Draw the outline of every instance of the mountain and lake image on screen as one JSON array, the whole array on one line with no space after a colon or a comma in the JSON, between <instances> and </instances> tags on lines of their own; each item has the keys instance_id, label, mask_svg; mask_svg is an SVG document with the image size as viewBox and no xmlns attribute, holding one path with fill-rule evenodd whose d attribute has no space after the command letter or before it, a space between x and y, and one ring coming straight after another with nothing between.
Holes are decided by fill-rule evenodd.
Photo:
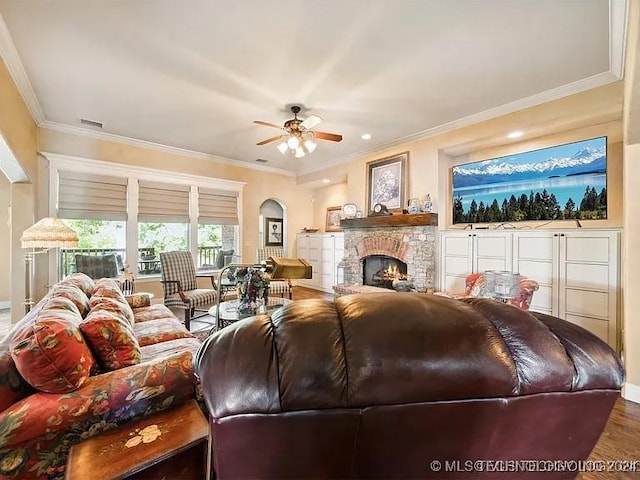
<instances>
[{"instance_id":1,"label":"mountain and lake image on screen","mask_svg":"<svg viewBox=\"0 0 640 480\"><path fill-rule=\"evenodd\" d=\"M453 223L480 223L546 220L587 219L607 219L607 137L591 139L493 159L460 165L453 167Z\"/></svg>"}]
</instances>

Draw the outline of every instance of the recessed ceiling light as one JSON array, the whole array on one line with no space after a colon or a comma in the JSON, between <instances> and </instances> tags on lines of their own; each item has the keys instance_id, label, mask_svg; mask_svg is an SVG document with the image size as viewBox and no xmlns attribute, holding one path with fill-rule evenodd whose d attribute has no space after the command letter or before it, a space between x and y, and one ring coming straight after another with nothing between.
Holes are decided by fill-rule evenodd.
<instances>
[{"instance_id":1,"label":"recessed ceiling light","mask_svg":"<svg viewBox=\"0 0 640 480\"><path fill-rule=\"evenodd\" d=\"M322 182L326 184L330 183L330 179L323 179Z\"/></svg>"},{"instance_id":2,"label":"recessed ceiling light","mask_svg":"<svg viewBox=\"0 0 640 480\"><path fill-rule=\"evenodd\" d=\"M521 131L513 131L508 134L507 137L511 139L516 138L523 136L523 132Z\"/></svg>"},{"instance_id":3,"label":"recessed ceiling light","mask_svg":"<svg viewBox=\"0 0 640 480\"><path fill-rule=\"evenodd\" d=\"M365 133L361 135L361 137L363 140L367 140L371 139L371 134L367 133Z\"/></svg>"}]
</instances>

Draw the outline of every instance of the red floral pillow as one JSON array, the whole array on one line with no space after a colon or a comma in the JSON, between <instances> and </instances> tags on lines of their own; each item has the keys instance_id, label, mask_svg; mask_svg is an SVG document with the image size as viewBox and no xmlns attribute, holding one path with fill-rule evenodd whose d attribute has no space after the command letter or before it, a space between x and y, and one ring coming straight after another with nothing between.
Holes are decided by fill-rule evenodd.
<instances>
[{"instance_id":1,"label":"red floral pillow","mask_svg":"<svg viewBox=\"0 0 640 480\"><path fill-rule=\"evenodd\" d=\"M91 296L95 288L95 284L94 280L87 275L81 272L72 274L72 275L59 282L65 284L70 284L78 287L89 297Z\"/></svg>"},{"instance_id":2,"label":"red floral pillow","mask_svg":"<svg viewBox=\"0 0 640 480\"><path fill-rule=\"evenodd\" d=\"M92 354L77 326L71 321L62 317L55 318L51 311L43 316L39 315L35 323L17 333L10 343L11 355L18 371L29 384L38 390L49 393L66 393L77 389L86 381L95 362Z\"/></svg>"},{"instance_id":3,"label":"red floral pillow","mask_svg":"<svg viewBox=\"0 0 640 480\"><path fill-rule=\"evenodd\" d=\"M99 290L104 289L120 291L120 287L118 282L116 280L108 278L101 278L95 282L94 294L98 292Z\"/></svg>"},{"instance_id":4,"label":"red floral pillow","mask_svg":"<svg viewBox=\"0 0 640 480\"><path fill-rule=\"evenodd\" d=\"M140 363L141 356L139 344L128 321L119 313L103 310L92 310L80 325L80 329L89 344L99 363L105 370L114 370Z\"/></svg>"},{"instance_id":5,"label":"red floral pillow","mask_svg":"<svg viewBox=\"0 0 640 480\"><path fill-rule=\"evenodd\" d=\"M123 297L122 300L113 297L103 296L99 294L91 297L90 302L90 311L95 311L104 310L117 313L123 316L131 327L135 324L135 319L133 311L131 307Z\"/></svg>"},{"instance_id":6,"label":"red floral pillow","mask_svg":"<svg viewBox=\"0 0 640 480\"><path fill-rule=\"evenodd\" d=\"M61 283L53 288L51 297L63 297L67 298L73 302L82 316L84 317L89 310L89 300L86 294L78 287L74 285Z\"/></svg>"},{"instance_id":7,"label":"red floral pillow","mask_svg":"<svg viewBox=\"0 0 640 480\"><path fill-rule=\"evenodd\" d=\"M75 303L69 299L65 297L59 296L54 296L49 299L42 307L41 311L54 310L63 310L71 312L79 317L78 321L82 319L79 311Z\"/></svg>"}]
</instances>

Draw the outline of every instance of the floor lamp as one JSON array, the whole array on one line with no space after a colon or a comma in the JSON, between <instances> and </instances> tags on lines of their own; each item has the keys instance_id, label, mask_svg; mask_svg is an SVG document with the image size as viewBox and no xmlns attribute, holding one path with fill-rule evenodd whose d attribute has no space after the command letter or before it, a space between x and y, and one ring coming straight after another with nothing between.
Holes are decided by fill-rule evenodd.
<instances>
[{"instance_id":1,"label":"floor lamp","mask_svg":"<svg viewBox=\"0 0 640 480\"><path fill-rule=\"evenodd\" d=\"M28 250L25 254L25 314L29 312L34 304L32 292L33 262L35 254L46 252L50 249L59 247L66 248L74 248L78 246L78 237L77 233L57 218L48 217L42 219L24 231L21 238L22 248Z\"/></svg>"}]
</instances>

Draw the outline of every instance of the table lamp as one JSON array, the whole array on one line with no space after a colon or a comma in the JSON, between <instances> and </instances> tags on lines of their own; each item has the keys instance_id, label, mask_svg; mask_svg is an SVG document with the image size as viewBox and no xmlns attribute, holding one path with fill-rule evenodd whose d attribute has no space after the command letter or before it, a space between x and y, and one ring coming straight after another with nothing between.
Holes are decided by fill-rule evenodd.
<instances>
[{"instance_id":1,"label":"table lamp","mask_svg":"<svg viewBox=\"0 0 640 480\"><path fill-rule=\"evenodd\" d=\"M46 252L50 249L59 247L70 248L78 247L78 236L76 232L57 218L47 217L42 219L24 231L21 237L21 242L22 248L28 250L25 254L25 314L30 311L34 303L32 293L33 259L35 254Z\"/></svg>"}]
</instances>

